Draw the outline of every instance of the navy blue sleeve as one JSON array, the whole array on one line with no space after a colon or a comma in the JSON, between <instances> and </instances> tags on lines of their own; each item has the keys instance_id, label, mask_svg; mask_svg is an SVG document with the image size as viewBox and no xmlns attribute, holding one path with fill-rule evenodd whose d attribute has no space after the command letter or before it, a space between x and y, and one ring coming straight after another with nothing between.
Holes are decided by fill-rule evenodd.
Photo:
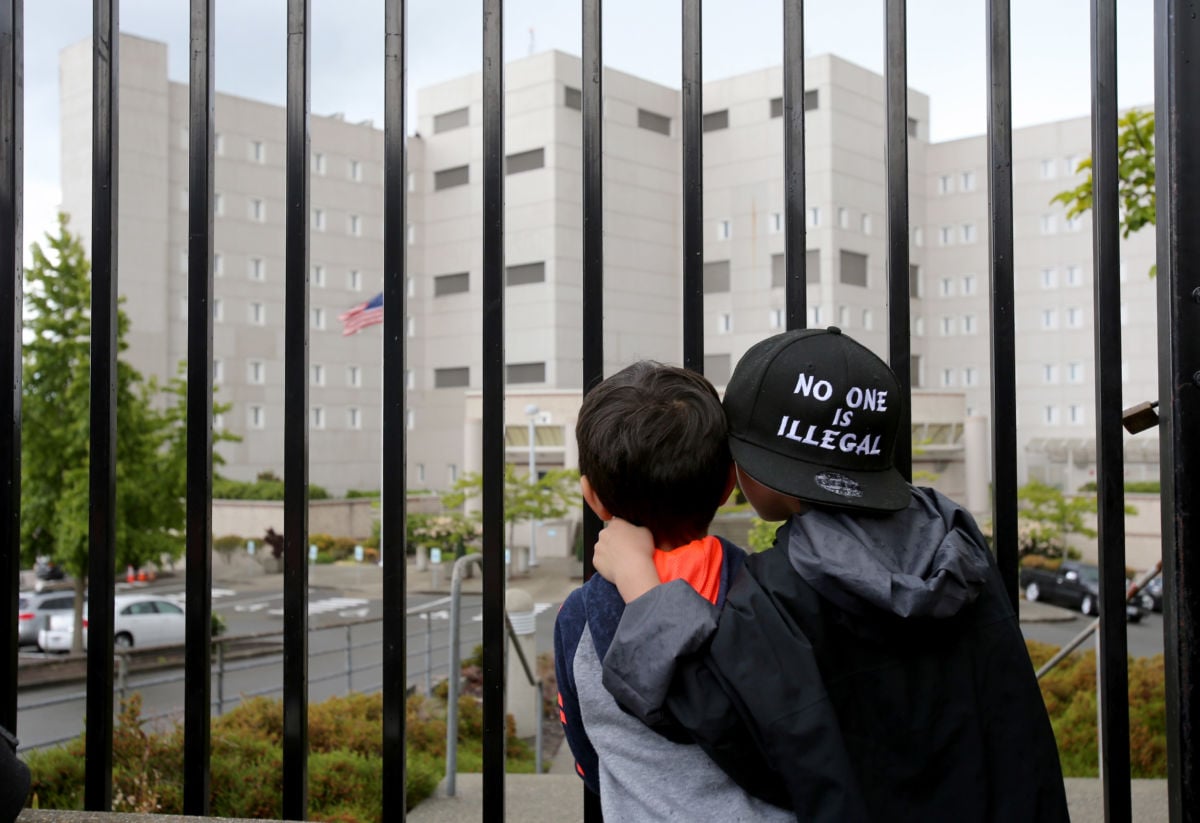
<instances>
[{"instance_id":1,"label":"navy blue sleeve","mask_svg":"<svg viewBox=\"0 0 1200 823\"><path fill-rule=\"evenodd\" d=\"M576 770L589 790L599 795L598 757L585 731L580 710L574 674L574 657L584 630L587 626L585 598L583 589L575 589L563 604L556 619L554 634L555 668L557 682L559 715L567 742L576 760Z\"/></svg>"}]
</instances>

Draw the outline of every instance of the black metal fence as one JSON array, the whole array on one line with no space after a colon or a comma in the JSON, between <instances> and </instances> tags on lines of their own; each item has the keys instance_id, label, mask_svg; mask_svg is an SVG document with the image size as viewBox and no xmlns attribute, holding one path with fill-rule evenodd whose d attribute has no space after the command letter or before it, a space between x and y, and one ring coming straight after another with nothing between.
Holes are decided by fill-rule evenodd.
<instances>
[{"instance_id":1,"label":"black metal fence","mask_svg":"<svg viewBox=\"0 0 1200 823\"><path fill-rule=\"evenodd\" d=\"M1172 821L1195 819L1200 814L1197 624L1200 620L1200 483L1188 482L1200 462L1200 23L1190 0L1154 0L1158 184L1157 249L1169 796ZM1092 0L1093 152L1096 160L1094 243L1101 582L1103 798L1107 820L1130 820L1126 643L1122 607L1124 560L1116 152L1116 0ZM117 271L118 0L94 0L93 287L89 659L86 806L106 810L111 804ZM191 0L185 812L204 815L209 801L213 286L213 0ZM285 437L284 807L285 817L301 819L307 810L307 331L308 271L309 0L288 0ZM504 820L503 644L504 106L503 2L483 0L484 818ZM19 582L22 236L22 0L0 1L0 384L10 388L0 413L0 724L16 727L16 596ZM1016 600L1017 472L1009 0L986 0L995 539L1003 578ZM405 459L405 0L384 0L385 150L383 552L403 556ZM910 386L906 0L884 0L886 25L889 357L906 390ZM583 326L584 389L602 378L603 261L601 0L583 0ZM684 364L703 368L701 2L682 0L683 339ZM789 328L805 324L803 0L783 0L785 167L786 317ZM389 820L403 819L404 765L404 567L400 562L385 565L384 578L384 815ZM585 529L589 546L597 531L590 515Z\"/></svg>"}]
</instances>

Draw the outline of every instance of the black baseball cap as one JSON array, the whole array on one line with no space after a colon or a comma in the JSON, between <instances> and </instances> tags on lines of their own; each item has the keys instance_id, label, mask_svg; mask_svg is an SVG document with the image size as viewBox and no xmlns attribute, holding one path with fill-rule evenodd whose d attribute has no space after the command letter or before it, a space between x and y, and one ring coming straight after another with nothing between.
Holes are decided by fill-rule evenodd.
<instances>
[{"instance_id":1,"label":"black baseball cap","mask_svg":"<svg viewBox=\"0 0 1200 823\"><path fill-rule=\"evenodd\" d=\"M910 503L910 485L894 467L893 455L905 399L894 373L882 359L835 327L789 331L769 338L751 347L738 363L728 383L724 403L729 425L731 454L739 467L764 486L807 502L875 512L899 511Z\"/></svg>"}]
</instances>

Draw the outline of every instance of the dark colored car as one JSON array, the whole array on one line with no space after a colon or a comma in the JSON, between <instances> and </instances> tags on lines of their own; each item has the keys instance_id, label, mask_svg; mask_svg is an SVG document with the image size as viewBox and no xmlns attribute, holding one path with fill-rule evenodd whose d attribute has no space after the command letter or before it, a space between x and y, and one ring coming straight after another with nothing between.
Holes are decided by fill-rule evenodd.
<instances>
[{"instance_id":1,"label":"dark colored car","mask_svg":"<svg viewBox=\"0 0 1200 823\"><path fill-rule=\"evenodd\" d=\"M1099 570L1096 566L1075 561L1064 561L1058 569L1022 568L1020 575L1020 585L1024 591L1026 600L1030 602L1041 601L1080 610L1084 615L1094 616L1099 614ZM1146 611L1138 598L1126 604L1126 616L1129 622L1139 622Z\"/></svg>"},{"instance_id":2,"label":"dark colored car","mask_svg":"<svg viewBox=\"0 0 1200 823\"><path fill-rule=\"evenodd\" d=\"M1163 585L1162 576L1158 575L1143 587L1139 595L1142 605L1148 610L1157 613L1163 612Z\"/></svg>"}]
</instances>

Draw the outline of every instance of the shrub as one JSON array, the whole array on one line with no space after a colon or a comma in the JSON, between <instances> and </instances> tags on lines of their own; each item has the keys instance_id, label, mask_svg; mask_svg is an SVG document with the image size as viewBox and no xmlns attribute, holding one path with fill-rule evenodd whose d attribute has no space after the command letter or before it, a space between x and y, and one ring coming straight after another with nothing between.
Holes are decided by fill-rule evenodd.
<instances>
[{"instance_id":1,"label":"shrub","mask_svg":"<svg viewBox=\"0 0 1200 823\"><path fill-rule=\"evenodd\" d=\"M360 544L353 538L340 537L333 540L328 550L333 557L338 560L353 559L356 546Z\"/></svg>"},{"instance_id":2,"label":"shrub","mask_svg":"<svg viewBox=\"0 0 1200 823\"><path fill-rule=\"evenodd\" d=\"M319 552L324 552L328 553L334 543L334 539L331 535L324 533L314 533L309 535L309 545L316 545Z\"/></svg>"},{"instance_id":3,"label":"shrub","mask_svg":"<svg viewBox=\"0 0 1200 823\"><path fill-rule=\"evenodd\" d=\"M380 498L382 493L378 490L349 489L345 495L345 499L374 498Z\"/></svg>"}]
</instances>

